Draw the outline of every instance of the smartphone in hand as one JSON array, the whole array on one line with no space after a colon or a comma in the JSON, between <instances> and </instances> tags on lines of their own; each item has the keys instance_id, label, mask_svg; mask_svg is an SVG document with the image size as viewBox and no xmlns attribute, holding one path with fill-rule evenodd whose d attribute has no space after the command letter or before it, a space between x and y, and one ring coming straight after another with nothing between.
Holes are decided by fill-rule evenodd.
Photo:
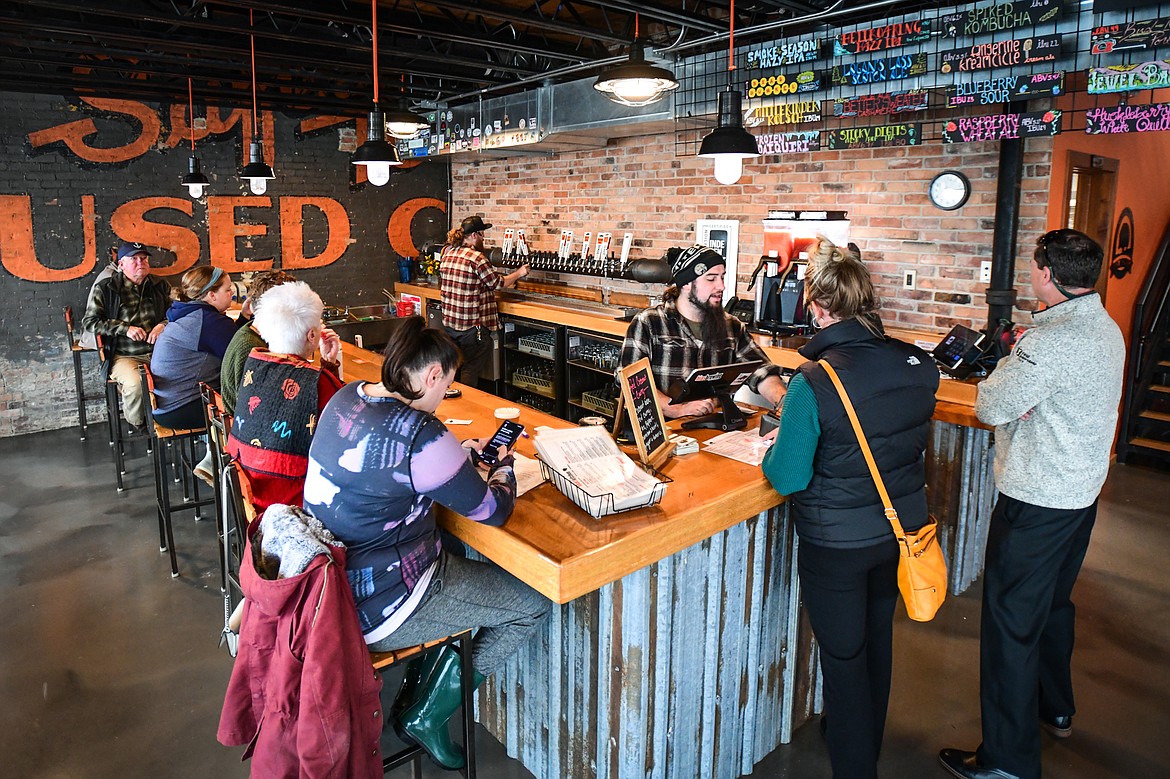
<instances>
[{"instance_id":1,"label":"smartphone in hand","mask_svg":"<svg viewBox=\"0 0 1170 779\"><path fill-rule=\"evenodd\" d=\"M489 465L496 465L498 449L501 445L508 449L513 448L523 431L525 426L510 420L505 420L479 455L480 461Z\"/></svg>"}]
</instances>

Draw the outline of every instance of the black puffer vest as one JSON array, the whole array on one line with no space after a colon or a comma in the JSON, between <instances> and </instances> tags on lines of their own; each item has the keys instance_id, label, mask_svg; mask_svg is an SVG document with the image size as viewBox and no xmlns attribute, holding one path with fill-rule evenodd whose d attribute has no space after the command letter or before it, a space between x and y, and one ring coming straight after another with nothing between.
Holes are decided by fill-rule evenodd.
<instances>
[{"instance_id":1,"label":"black puffer vest","mask_svg":"<svg viewBox=\"0 0 1170 779\"><path fill-rule=\"evenodd\" d=\"M892 338L875 336L854 319L826 327L798 352L809 360L799 370L815 392L819 412L820 436L813 464L813 476L807 488L789 497L800 539L821 546L849 548L873 546L893 537L884 509L837 390L817 360L825 358L836 370L854 406L903 527L909 531L920 527L927 519L924 454L928 439L928 424L934 411L939 374L932 358L920 348Z\"/></svg>"}]
</instances>

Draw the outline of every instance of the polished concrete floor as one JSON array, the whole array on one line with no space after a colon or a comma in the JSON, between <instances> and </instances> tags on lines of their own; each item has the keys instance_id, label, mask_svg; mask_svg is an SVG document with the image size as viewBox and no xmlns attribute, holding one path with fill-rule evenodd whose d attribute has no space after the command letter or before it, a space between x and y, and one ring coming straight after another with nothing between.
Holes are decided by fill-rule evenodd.
<instances>
[{"instance_id":1,"label":"polished concrete floor","mask_svg":"<svg viewBox=\"0 0 1170 779\"><path fill-rule=\"evenodd\" d=\"M73 429L0 440L0 626L0 777L51 779L102 777L246 777L239 751L218 746L214 734L231 661L216 642L222 623L214 525L180 514L175 527L182 577L173 581L158 550L149 462L142 454L131 460L127 492L115 493L110 452L99 431L84 443ZM1079 606L1076 672L1079 709L1072 738L1060 742L1044 738L1044 771L1049 779L1170 777L1170 520L1170 474L1117 465L1105 489L1097 529L1074 597ZM898 619L894 689L881 772L884 778L944 777L934 755L943 746L974 748L978 741L978 588L948 603L934 622L923 625ZM758 766L752 777L829 777L827 758L813 722ZM489 779L531 777L482 729L478 739L480 775ZM449 775L427 767L427 778Z\"/></svg>"}]
</instances>

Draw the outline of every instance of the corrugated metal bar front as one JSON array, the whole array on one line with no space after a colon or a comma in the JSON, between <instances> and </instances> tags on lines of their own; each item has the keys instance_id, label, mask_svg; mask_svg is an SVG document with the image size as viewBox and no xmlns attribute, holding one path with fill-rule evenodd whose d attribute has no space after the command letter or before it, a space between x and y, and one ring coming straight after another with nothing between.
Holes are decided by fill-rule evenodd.
<instances>
[{"instance_id":1,"label":"corrugated metal bar front","mask_svg":"<svg viewBox=\"0 0 1170 779\"><path fill-rule=\"evenodd\" d=\"M815 687L810 635L797 618L798 590L792 552L793 536L786 503L555 610L546 631L479 692L479 720L539 779L692 779L696 776L737 777L751 772L753 766L791 736L792 728L810 717Z\"/></svg>"}]
</instances>

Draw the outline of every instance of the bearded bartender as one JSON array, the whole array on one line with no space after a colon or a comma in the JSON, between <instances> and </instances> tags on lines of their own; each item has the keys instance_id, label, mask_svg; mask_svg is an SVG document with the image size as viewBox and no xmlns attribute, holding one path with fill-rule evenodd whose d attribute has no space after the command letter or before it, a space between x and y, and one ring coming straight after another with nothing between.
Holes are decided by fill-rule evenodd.
<instances>
[{"instance_id":1,"label":"bearded bartender","mask_svg":"<svg viewBox=\"0 0 1170 779\"><path fill-rule=\"evenodd\" d=\"M771 363L739 320L727 314L722 307L726 266L721 254L705 246L695 245L688 248L669 248L664 258L671 267L671 283L663 292L661 304L641 312L631 321L622 347L621 364L626 367L644 357L649 358L656 386L668 389L674 382L683 380L695 369L758 360L764 363L748 380L748 387L762 396L773 406L778 405L785 391L780 368ZM706 398L670 406L670 397L658 389L659 403L665 417L672 418L707 414L715 411L715 400Z\"/></svg>"}]
</instances>

